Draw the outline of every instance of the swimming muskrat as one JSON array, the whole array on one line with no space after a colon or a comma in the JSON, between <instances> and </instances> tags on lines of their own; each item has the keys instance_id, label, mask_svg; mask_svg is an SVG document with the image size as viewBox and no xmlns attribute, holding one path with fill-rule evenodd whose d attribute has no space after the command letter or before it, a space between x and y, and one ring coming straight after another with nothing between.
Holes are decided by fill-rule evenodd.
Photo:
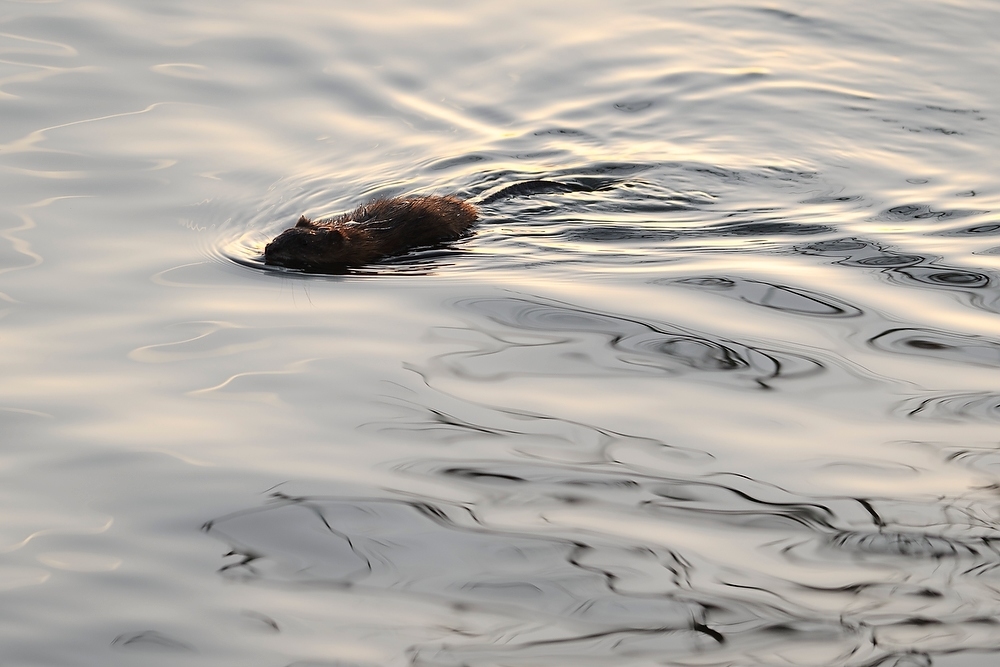
<instances>
[{"instance_id":1,"label":"swimming muskrat","mask_svg":"<svg viewBox=\"0 0 1000 667\"><path fill-rule=\"evenodd\" d=\"M402 254L413 248L457 239L473 225L479 215L476 206L451 196L420 196L377 199L341 216L323 220L311 220L302 215L295 226L282 232L264 248L265 264L305 270L316 273L344 273L347 268L365 265L386 257Z\"/></svg>"},{"instance_id":2,"label":"swimming muskrat","mask_svg":"<svg viewBox=\"0 0 1000 667\"><path fill-rule=\"evenodd\" d=\"M280 233L264 249L265 264L303 270L314 273L345 273L348 268L364 265L420 247L460 238L477 220L478 210L476 204L485 205L507 197L532 195L547 192L593 191L595 186L586 182L564 183L539 179L532 179L504 185L466 201L450 196L424 196L381 198L361 206L349 213L325 220L311 220L302 215L295 226Z\"/></svg>"}]
</instances>

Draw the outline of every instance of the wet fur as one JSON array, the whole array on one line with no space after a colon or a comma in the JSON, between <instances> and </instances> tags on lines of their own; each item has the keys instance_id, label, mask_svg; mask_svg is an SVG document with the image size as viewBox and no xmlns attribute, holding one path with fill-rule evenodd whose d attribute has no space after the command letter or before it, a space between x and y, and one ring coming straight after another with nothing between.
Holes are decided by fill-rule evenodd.
<instances>
[{"instance_id":1,"label":"wet fur","mask_svg":"<svg viewBox=\"0 0 1000 667\"><path fill-rule=\"evenodd\" d=\"M301 217L295 226L282 232L267 245L264 252L266 264L322 273L343 273L347 268L360 266L416 248L459 238L475 223L478 213L474 205L450 196L426 196L418 197L378 199L336 218L316 221Z\"/></svg>"}]
</instances>

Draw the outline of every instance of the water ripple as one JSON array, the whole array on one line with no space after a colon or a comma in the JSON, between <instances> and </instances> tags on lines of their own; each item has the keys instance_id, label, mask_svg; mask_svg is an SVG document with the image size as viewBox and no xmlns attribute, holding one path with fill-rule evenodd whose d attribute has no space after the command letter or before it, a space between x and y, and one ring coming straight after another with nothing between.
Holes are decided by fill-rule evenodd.
<instances>
[{"instance_id":1,"label":"water ripple","mask_svg":"<svg viewBox=\"0 0 1000 667\"><path fill-rule=\"evenodd\" d=\"M768 389L776 388L777 382L810 378L827 371L826 364L818 359L786 351L778 351L725 339L663 323L656 323L581 309L566 305L519 298L470 299L457 302L459 309L473 312L505 327L533 333L538 337L536 342L521 345L507 344L490 352L450 356L448 363L463 366L462 374L494 379L517 374L641 374L658 373L674 376L685 374L726 374L722 381ZM607 344L600 346L590 343L593 337L603 338ZM530 353L540 349L545 352L543 361ZM567 348L560 355L553 355L551 347Z\"/></svg>"},{"instance_id":2,"label":"water ripple","mask_svg":"<svg viewBox=\"0 0 1000 667\"><path fill-rule=\"evenodd\" d=\"M807 254L838 258L837 265L878 269L880 274L893 283L913 287L945 290L963 295L969 304L977 308L992 312L1000 311L1000 292L997 288L1000 278L991 272L942 265L937 258L885 249L882 245L854 238L818 242L798 247L797 251Z\"/></svg>"},{"instance_id":3,"label":"water ripple","mask_svg":"<svg viewBox=\"0 0 1000 667\"><path fill-rule=\"evenodd\" d=\"M674 284L723 294L732 298L764 307L792 314L820 317L856 317L863 314L862 310L835 297L800 288L769 283L762 281L720 276L706 276L702 277L660 279L653 282L657 284Z\"/></svg>"},{"instance_id":4,"label":"water ripple","mask_svg":"<svg viewBox=\"0 0 1000 667\"><path fill-rule=\"evenodd\" d=\"M907 400L898 406L898 412L913 418L956 423L964 423L971 420L993 422L1000 421L1000 393L990 392L969 392L938 395L928 398L918 397Z\"/></svg>"},{"instance_id":5,"label":"water ripple","mask_svg":"<svg viewBox=\"0 0 1000 667\"><path fill-rule=\"evenodd\" d=\"M204 528L232 549L218 572L226 578L288 586L320 586L352 597L378 595L461 609L467 614L490 608L494 621L442 642L417 642L408 649L442 664L523 663L555 651L562 657L602 656L684 661L700 655L723 665L753 647L757 655L786 656L798 644L865 658L847 665L891 664L901 643L912 650L944 651L987 643L997 605L982 584L1000 568L995 529L953 519L946 532L902 519L926 514L927 505L880 499L810 498L736 474L713 475L702 479L673 478L637 473L609 463L599 467L485 460L476 464L423 460L399 468L406 475L437 477L442 483L478 489L488 494L476 505L421 498L404 499L273 494L269 503L211 520ZM713 548L724 533L743 541L744 549L726 551ZM956 513L974 508L978 500L952 500ZM948 632L916 636L910 631L932 625Z\"/></svg>"},{"instance_id":6,"label":"water ripple","mask_svg":"<svg viewBox=\"0 0 1000 667\"><path fill-rule=\"evenodd\" d=\"M1000 367L1000 342L981 337L928 329L908 328L893 328L873 337L868 341L873 347L889 352L991 367Z\"/></svg>"}]
</instances>

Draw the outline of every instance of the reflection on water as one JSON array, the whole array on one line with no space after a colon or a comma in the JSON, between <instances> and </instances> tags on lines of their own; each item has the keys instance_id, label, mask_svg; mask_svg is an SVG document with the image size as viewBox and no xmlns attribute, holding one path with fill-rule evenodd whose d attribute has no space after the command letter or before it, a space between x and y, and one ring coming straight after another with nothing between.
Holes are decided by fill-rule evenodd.
<instances>
[{"instance_id":1,"label":"reflection on water","mask_svg":"<svg viewBox=\"0 0 1000 667\"><path fill-rule=\"evenodd\" d=\"M631 374L664 373L670 375L726 372L728 380L772 390L775 380L791 380L813 376L824 371L820 361L793 354L753 347L664 324L646 322L581 310L560 304L549 304L518 299L498 300L474 300L457 306L486 316L489 320L510 328L537 333L533 340L525 345L509 343L496 350L478 350L472 354L452 356L452 368L461 363L461 375L486 380L521 374L541 373L547 375L573 373L572 367L577 365L581 374ZM602 352L602 358L595 358L594 350ZM592 338L607 340L606 345Z\"/></svg>"},{"instance_id":2,"label":"reflection on water","mask_svg":"<svg viewBox=\"0 0 1000 667\"><path fill-rule=\"evenodd\" d=\"M870 340L872 344L884 350L983 365L994 367L1000 366L1000 343L993 341L951 333L914 329L891 329Z\"/></svg>"},{"instance_id":3,"label":"reflection on water","mask_svg":"<svg viewBox=\"0 0 1000 667\"><path fill-rule=\"evenodd\" d=\"M856 665L897 664L918 654L992 647L996 601L988 584L1000 559L992 517L996 509L992 487L969 488L949 496L814 492L791 476L781 485L729 468L733 457L638 432L627 433L560 416L555 408L533 411L473 400L474 385L501 385L532 377L544 387L566 375L596 387L614 377L653 377L664 394L706 374L742 377L731 389L794 388L802 378L821 383L832 369L851 367L751 347L665 323L628 318L535 297L461 299L453 305L476 325L448 332L450 346L463 345L415 369L426 384L420 399L394 399L403 416L366 427L414 446L412 457L394 466L405 478L434 479L434 493L362 497L303 495L282 488L266 504L215 518L204 527L229 548L218 573L246 584L321 587L346 606L371 597L392 605L429 604L440 617L459 613L461 630L407 644L405 653L430 664L531 664L544 659L630 660L695 664L738 664L745 654L767 663L818 664L814 656ZM857 307L809 290L738 279L687 278L656 283L720 291L741 301L797 318L873 318ZM875 463L844 452L818 467L863 478ZM966 450L941 455L985 471L985 452ZM920 468L901 466L882 474L922 477ZM664 405L660 428L683 415ZM900 330L888 330L872 343L887 347ZM445 446L435 458L420 445ZM924 400L910 415L934 409ZM403 632L388 621L379 632Z\"/></svg>"},{"instance_id":4,"label":"reflection on water","mask_svg":"<svg viewBox=\"0 0 1000 667\"><path fill-rule=\"evenodd\" d=\"M985 420L989 421L1000 420L1000 393L981 392L940 396L911 402L905 408L905 413L912 417L951 421L959 423L971 420Z\"/></svg>"},{"instance_id":5,"label":"reflection on water","mask_svg":"<svg viewBox=\"0 0 1000 667\"><path fill-rule=\"evenodd\" d=\"M997 278L990 273L940 265L935 259L919 255L901 253L886 249L877 244L856 239L839 239L832 241L820 242L801 247L797 250L806 254L838 258L836 264L853 267L876 269L887 278L905 286L939 288L963 295L972 306L997 313L1000 293L997 288Z\"/></svg>"},{"instance_id":6,"label":"reflection on water","mask_svg":"<svg viewBox=\"0 0 1000 667\"><path fill-rule=\"evenodd\" d=\"M662 284L677 284L719 292L750 303L790 313L823 317L854 317L863 314L860 309L828 295L822 295L800 289L753 280L721 277L699 277L656 281Z\"/></svg>"},{"instance_id":7,"label":"reflection on water","mask_svg":"<svg viewBox=\"0 0 1000 667\"><path fill-rule=\"evenodd\" d=\"M584 467L486 461L473 468L422 460L406 467L407 474L439 476L442 484L478 490L484 499L474 505L372 498L303 497L277 493L267 505L214 519L205 528L232 548L219 573L246 583L323 587L334 599L378 598L391 605L409 599L470 617L460 632L411 646L408 653L436 664L529 664L545 656L626 656L632 660L727 662L748 651L766 664L808 647L821 656L840 655L851 664L873 664L912 652L912 646L988 648L995 625L990 581L999 560L992 529L971 517L960 519L975 503L955 502L945 523L912 524L913 516L936 517L934 503L902 503L884 498L807 498L734 474L692 479L643 475L614 463Z\"/></svg>"},{"instance_id":8,"label":"reflection on water","mask_svg":"<svg viewBox=\"0 0 1000 667\"><path fill-rule=\"evenodd\" d=\"M28 667L586 665L977 667L994 659L999 645L1000 397L1000 272L996 36L1000 7L990 2L697 3L668 1L459 3L452 1L148 3L96 0L87 3L7 2L0 37L0 358L0 596L0 664ZM481 221L463 238L334 277L265 269L262 245L301 216L330 217L378 196L452 194L480 205Z\"/></svg>"}]
</instances>

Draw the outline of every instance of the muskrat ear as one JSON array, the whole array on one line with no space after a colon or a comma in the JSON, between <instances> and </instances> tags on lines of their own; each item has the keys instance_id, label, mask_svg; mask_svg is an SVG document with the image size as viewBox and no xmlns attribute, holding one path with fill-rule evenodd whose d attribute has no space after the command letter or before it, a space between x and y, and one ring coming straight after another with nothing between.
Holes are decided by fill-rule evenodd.
<instances>
[{"instance_id":1,"label":"muskrat ear","mask_svg":"<svg viewBox=\"0 0 1000 667\"><path fill-rule=\"evenodd\" d=\"M311 227L313 222L302 214L294 227Z\"/></svg>"},{"instance_id":2,"label":"muskrat ear","mask_svg":"<svg viewBox=\"0 0 1000 667\"><path fill-rule=\"evenodd\" d=\"M341 247L346 241L346 237L340 229L334 228L325 229L324 231L323 237L326 242L334 246Z\"/></svg>"}]
</instances>

